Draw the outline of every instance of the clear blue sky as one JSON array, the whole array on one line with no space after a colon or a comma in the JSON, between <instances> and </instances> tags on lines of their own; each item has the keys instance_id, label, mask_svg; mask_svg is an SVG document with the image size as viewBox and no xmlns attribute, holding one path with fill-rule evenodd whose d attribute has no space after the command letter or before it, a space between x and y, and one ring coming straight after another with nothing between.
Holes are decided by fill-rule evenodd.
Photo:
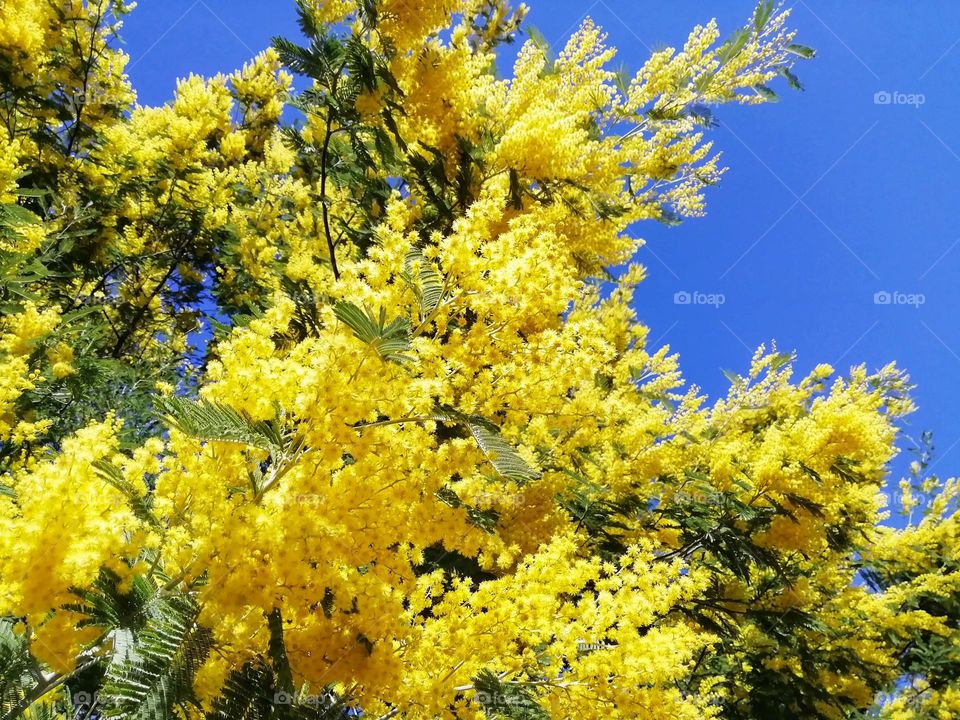
<instances>
[{"instance_id":1,"label":"clear blue sky","mask_svg":"<svg viewBox=\"0 0 960 720\"><path fill-rule=\"evenodd\" d=\"M946 477L960 472L960 300L960 188L955 180L960 170L960 4L951 0L844 2L837 0L808 0L791 3L798 41L816 48L819 57L798 67L806 92L782 91L779 105L719 108L714 139L730 169L721 185L709 193L708 217L671 228L646 223L638 232L649 242L639 258L649 266L649 278L637 291L637 310L658 343L679 351L686 378L714 396L726 390L722 369L745 370L756 345L775 340L782 351L797 350L800 372L826 361L843 370L862 361L873 369L893 360L910 371L920 410L909 421L911 434L932 429L937 449L934 471ZM131 60L129 71L142 103L155 104L169 100L177 78L192 72L208 75L235 69L278 34L296 35L292 0L143 0L126 22L124 35ZM691 27L716 16L725 35L743 23L752 11L753 0L592 2L530 0L530 22L559 46L587 14L604 27L628 68L638 68L652 48L681 45ZM723 305L677 304L674 296L683 292L725 296Z\"/></svg>"}]
</instances>

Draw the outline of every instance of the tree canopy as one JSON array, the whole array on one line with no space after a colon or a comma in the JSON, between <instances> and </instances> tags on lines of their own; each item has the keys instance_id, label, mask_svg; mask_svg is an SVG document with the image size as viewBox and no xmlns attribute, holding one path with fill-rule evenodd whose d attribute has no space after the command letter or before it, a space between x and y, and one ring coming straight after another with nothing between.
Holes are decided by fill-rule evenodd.
<instances>
[{"instance_id":1,"label":"tree canopy","mask_svg":"<svg viewBox=\"0 0 960 720\"><path fill-rule=\"evenodd\" d=\"M815 52L795 42L787 11L762 0L742 28L723 36L714 22L694 29L683 47L658 50L636 72L615 68L603 31L587 19L556 56L503 0L297 0L302 38L281 39L230 76L184 78L166 106L137 105L116 39L128 7L120 0L4 0L0 13L0 718L306 718L671 718L948 718L960 715L960 559L955 513L958 482L927 475L929 438L889 502L890 461L905 443L898 423L911 409L909 378L897 367L836 369L823 365L795 380L792 354L761 347L721 399L710 401L685 382L669 347L655 347L631 303L646 270L635 262L639 221L677 222L705 213L705 192L725 171L709 140L716 106L765 104L781 86L800 87L792 67Z\"/></svg>"}]
</instances>

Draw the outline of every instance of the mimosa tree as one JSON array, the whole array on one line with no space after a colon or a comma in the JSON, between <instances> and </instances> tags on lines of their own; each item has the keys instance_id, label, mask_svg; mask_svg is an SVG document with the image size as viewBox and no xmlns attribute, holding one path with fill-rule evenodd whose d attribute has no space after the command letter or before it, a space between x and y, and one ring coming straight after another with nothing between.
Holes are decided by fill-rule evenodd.
<instances>
[{"instance_id":1,"label":"mimosa tree","mask_svg":"<svg viewBox=\"0 0 960 720\"><path fill-rule=\"evenodd\" d=\"M639 221L675 222L704 214L704 191L724 173L708 138L716 105L762 103L775 97L771 84L799 85L791 67L814 52L794 42L786 13L762 1L745 26L723 40L714 22L694 29L683 48L657 51L635 74L614 71L602 30L586 20L556 57L536 39L509 46L523 31L525 9L496 0L299 0L301 44L282 39L231 76L184 78L168 106L137 106L114 37L128 8L119 0L0 3L0 483L0 717L235 718L690 718L846 718L873 711L898 719L951 717L960 712L956 486L922 474L903 485L906 508L925 492L921 522L892 530L882 495L898 442L897 420L911 409L908 379L894 367L840 371L824 365L794 380L791 355L761 348L724 397L712 403L684 382L670 348L653 346L630 301L645 269L633 262ZM496 63L514 55L512 77L499 77ZM292 94L293 75L304 77L308 89Z\"/></svg>"}]
</instances>

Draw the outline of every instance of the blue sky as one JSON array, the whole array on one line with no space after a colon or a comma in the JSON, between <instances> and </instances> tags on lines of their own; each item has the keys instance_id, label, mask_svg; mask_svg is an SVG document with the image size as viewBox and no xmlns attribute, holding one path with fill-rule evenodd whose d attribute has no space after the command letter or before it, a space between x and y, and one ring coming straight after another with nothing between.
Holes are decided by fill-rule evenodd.
<instances>
[{"instance_id":1,"label":"blue sky","mask_svg":"<svg viewBox=\"0 0 960 720\"><path fill-rule=\"evenodd\" d=\"M807 0L790 4L799 42L816 48L818 57L798 67L806 92L782 91L780 104L753 107L720 107L713 138L731 171L708 195L708 217L671 228L646 223L637 232L648 241L639 258L649 267L649 278L638 290L636 304L640 318L651 328L651 338L679 352L686 378L714 397L729 385L721 370L744 371L757 344L775 341L781 351L797 350L799 372L825 361L842 370L862 362L873 369L894 360L911 373L920 410L909 419L908 433L933 430L936 449L934 472L948 477L960 469L960 328L955 314L960 307L960 185L954 180L960 170L960 88L960 4L949 0L848 2ZM144 0L127 20L123 35L131 58L129 73L144 105L169 100L177 78L192 72L206 75L234 70L278 34L296 35L292 0ZM680 45L691 28L716 16L724 35L739 27L751 13L753 0L593 2L528 0L530 22L559 47L587 14L605 28L628 68L637 69L654 48Z\"/></svg>"}]
</instances>

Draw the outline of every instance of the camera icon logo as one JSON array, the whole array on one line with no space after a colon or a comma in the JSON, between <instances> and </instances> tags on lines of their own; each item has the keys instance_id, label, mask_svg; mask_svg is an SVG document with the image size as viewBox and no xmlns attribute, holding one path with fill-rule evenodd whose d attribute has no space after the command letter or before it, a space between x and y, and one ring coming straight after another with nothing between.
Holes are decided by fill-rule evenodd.
<instances>
[{"instance_id":1,"label":"camera icon logo","mask_svg":"<svg viewBox=\"0 0 960 720\"><path fill-rule=\"evenodd\" d=\"M891 304L892 298L891 293L887 291L879 291L874 294L874 304L879 305L887 305Z\"/></svg>"},{"instance_id":2,"label":"camera icon logo","mask_svg":"<svg viewBox=\"0 0 960 720\"><path fill-rule=\"evenodd\" d=\"M292 705L294 702L294 698L292 694L284 691L279 691L274 694L273 701L275 705Z\"/></svg>"},{"instance_id":3,"label":"camera icon logo","mask_svg":"<svg viewBox=\"0 0 960 720\"><path fill-rule=\"evenodd\" d=\"M888 105L892 103L893 99L893 94L887 91L882 90L874 93L874 104L879 105Z\"/></svg>"},{"instance_id":4,"label":"camera icon logo","mask_svg":"<svg viewBox=\"0 0 960 720\"><path fill-rule=\"evenodd\" d=\"M71 699L74 707L82 707L80 706L91 707L94 703L94 694L84 691L78 691L72 695Z\"/></svg>"},{"instance_id":5,"label":"camera icon logo","mask_svg":"<svg viewBox=\"0 0 960 720\"><path fill-rule=\"evenodd\" d=\"M684 291L679 291L674 294L674 304L679 305L690 305L692 298L691 293Z\"/></svg>"}]
</instances>

